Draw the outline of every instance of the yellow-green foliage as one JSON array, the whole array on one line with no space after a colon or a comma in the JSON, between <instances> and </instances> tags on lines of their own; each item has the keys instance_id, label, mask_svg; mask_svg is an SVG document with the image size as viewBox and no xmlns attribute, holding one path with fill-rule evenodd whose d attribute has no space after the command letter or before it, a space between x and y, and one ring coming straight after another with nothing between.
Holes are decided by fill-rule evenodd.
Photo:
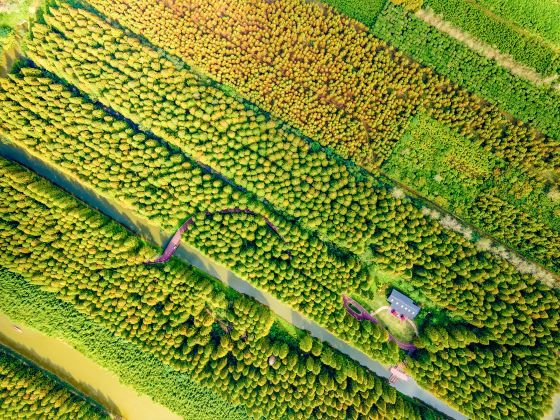
<instances>
[{"instance_id":1,"label":"yellow-green foliage","mask_svg":"<svg viewBox=\"0 0 560 420\"><path fill-rule=\"evenodd\" d=\"M63 33L54 32L47 26L34 26L34 41L30 46L31 56L38 64L59 73L89 94L96 97L167 141L183 150L291 216L297 217L308 230L316 230L331 241L358 254L362 254L382 226L375 220L391 218L398 205L378 178L358 174L317 147L310 146L309 142L261 112L230 96L186 67L177 68L176 63L132 38L126 38L102 19L86 11L62 6L45 16L47 24ZM483 170L484 159L493 159L491 154L467 139L444 127L448 138L454 139L453 148L442 162L436 161L429 150L420 157L423 165L451 168L462 167L463 171L454 171L466 184L459 188L452 188L459 179L450 176L451 182L440 182L436 201L454 211L470 202L477 191L472 187L481 185L488 176L465 177L464 169L476 172ZM411 209L401 206L398 210L403 218L413 217ZM95 63L82 64L82 57L96 57ZM459 197L460 205L449 201L449 195ZM93 31L93 36L81 36L86 27ZM424 149L430 149L434 142L422 141ZM98 44L110 45L111 49L97 49ZM404 164L399 170L415 174ZM401 152L402 139L392 156ZM116 61L112 49L118 50ZM533 257L530 247L525 250ZM439 127L441 123L434 121L433 125Z\"/></svg>"},{"instance_id":2,"label":"yellow-green foliage","mask_svg":"<svg viewBox=\"0 0 560 420\"><path fill-rule=\"evenodd\" d=\"M89 420L98 420L110 418L106 411L100 406L86 399L75 391L70 389L68 385L54 379L49 375L32 364L16 356L0 345L0 417L4 419L27 418L53 419L70 418Z\"/></svg>"},{"instance_id":3,"label":"yellow-green foliage","mask_svg":"<svg viewBox=\"0 0 560 420\"><path fill-rule=\"evenodd\" d=\"M403 6L406 10L411 11L416 11L420 9L423 3L423 0L389 0L398 5L399 5Z\"/></svg>"},{"instance_id":4,"label":"yellow-green foliage","mask_svg":"<svg viewBox=\"0 0 560 420\"><path fill-rule=\"evenodd\" d=\"M28 282L19 275L0 267L0 312L9 317L13 321L35 329L46 335L59 338L99 365L116 375L121 383L133 388L140 394L151 398L156 402L168 408L174 413L185 418L196 418L202 420L247 420L249 416L245 407L232 404L223 397L192 379L189 375L171 369L158 358L148 351L142 348L141 343L124 340L113 331L114 324L104 326L85 313L80 312L70 303L59 300L55 294L42 290L38 285Z\"/></svg>"},{"instance_id":5,"label":"yellow-green foliage","mask_svg":"<svg viewBox=\"0 0 560 420\"><path fill-rule=\"evenodd\" d=\"M547 85L536 84L515 75L494 60L486 57L469 48L466 44L439 30L411 13L407 13L401 8L388 1L386 6L378 17L374 26L370 28L374 35L384 40L419 62L434 69L438 74L443 75L456 82L463 88L498 105L502 111L506 112L527 123L556 139L560 139L560 102L558 98L558 90L554 89L554 83ZM530 1L520 0L517 4L534 12L538 9L537 5L552 4L541 0ZM507 5L505 10L515 10L509 6L513 0L480 0L495 5ZM534 25L545 21L533 20Z\"/></svg>"},{"instance_id":6,"label":"yellow-green foliage","mask_svg":"<svg viewBox=\"0 0 560 420\"><path fill-rule=\"evenodd\" d=\"M389 363L397 360L397 351L387 343L375 340L365 326L351 320L340 303L340 295L347 290L359 290L366 284L367 276L358 258L342 252L333 253L325 243L256 200L249 194L234 188L226 182L187 159L184 155L171 151L159 142L133 129L130 125L111 116L34 69L24 68L19 76L0 82L0 97L4 105L0 110L0 120L5 128L4 135L16 144L73 176L102 195L127 203L135 211L168 229L175 229L193 215L196 223L182 236L184 240L257 286L263 288L331 330L344 340L354 343L368 353ZM263 220L246 214L206 217L205 213L234 207L248 208L269 218L282 236L272 233ZM21 131L21 125L27 126L29 130ZM11 118L14 112L22 118ZM287 251L291 251L292 259L288 259ZM149 163L143 160L149 156Z\"/></svg>"},{"instance_id":7,"label":"yellow-green foliage","mask_svg":"<svg viewBox=\"0 0 560 420\"><path fill-rule=\"evenodd\" d=\"M0 159L0 190L2 222L0 226L0 255L3 265L51 291L122 337L139 344L177 371L188 373L193 378L220 393L235 404L244 404L257 416L265 414L267 418L301 418L313 415L331 418L365 418L374 411L381 416L407 419L420 418L420 409L393 390L387 383L355 362L328 349L331 358L322 360L321 353L327 347L314 340L312 354L305 353L268 334L275 318L267 307L243 295L231 299L225 298L222 284L195 271L184 263L175 260L161 266L146 266L141 262L157 253L121 227L19 166ZM276 355L276 362L271 366L268 359ZM272 394L276 398L261 398Z\"/></svg>"},{"instance_id":8,"label":"yellow-green foliage","mask_svg":"<svg viewBox=\"0 0 560 420\"><path fill-rule=\"evenodd\" d=\"M541 321L543 309L548 312L544 328L546 338L554 333L558 313L553 310L558 301L558 295L527 275L521 275L510 265L478 250L459 235L445 231L437 224L426 219L409 203L400 201L387 193L387 203L380 202L379 206L387 211L387 218L377 217L375 227L380 230L372 245L376 262L399 271L412 287L421 288L436 305L445 307L456 316L478 328L484 343L517 343L528 346L537 346L536 336L531 333ZM325 245L305 232L294 230L294 226L271 214L274 222L287 237L287 243L294 250L292 262L277 259L282 254L265 244L264 238L273 237L267 229L259 229L257 237L247 221L247 215L219 220L208 218L196 219L195 227L186 239L209 255L235 270L252 283L264 288L325 325L334 333L365 348L375 357L394 358L395 346L388 346L376 340L380 333L369 323L359 323L348 316L341 307L340 295L351 283L342 281L338 273L347 273L349 279L356 280L351 274L353 269L362 269L356 260L336 259L329 255ZM26 118L28 126L44 127L47 121L62 121L57 104L69 100L88 105L76 95L65 95L65 89L33 70L23 70L28 75L3 84L5 98L10 98L10 106L3 108ZM80 165L73 164L81 153L79 145L86 137L92 122L86 122L93 111L79 119L84 126L73 124L67 130L83 130L83 137L77 132L71 136L50 134L52 141L44 142L40 139L50 131L43 129L34 134L29 130L22 133L15 124L8 133L12 141L42 151L41 158L56 160L61 167L72 165L72 171L82 175L80 179L87 184L97 178L104 180L118 167L117 160L110 170L100 172L96 169L97 161L91 161L85 153ZM58 139L65 139L64 153L56 151ZM323 264L323 260L330 262L319 270L310 270L310 264ZM45 121L26 111L26 106L45 116ZM49 99L42 102L40 96L49 98L51 90L57 92L56 100ZM121 147L116 143L103 156L109 156ZM532 301L532 305L514 305L519 301ZM134 130L121 139L126 145ZM30 97L38 91L32 103L21 96ZM6 116L1 120L8 126L12 120ZM396 219L397 214L407 214L406 219ZM544 392L537 385L531 392ZM128 124L117 122L124 131ZM138 175L129 174L132 180L138 180ZM465 398L470 401L475 395L470 393ZM512 400L529 398L515 395ZM137 190L131 196L133 200L141 190ZM361 285L357 281L353 287L359 290ZM285 248L283 241L278 240L277 244ZM133 316L134 326L140 320ZM24 90L28 84L36 88ZM100 142L87 142L95 146Z\"/></svg>"},{"instance_id":9,"label":"yellow-green foliage","mask_svg":"<svg viewBox=\"0 0 560 420\"><path fill-rule=\"evenodd\" d=\"M331 147L342 155L369 169L378 167L389 154L405 127L410 116L425 109L440 121L444 121L467 135L479 137L486 147L526 169L559 164L560 154L553 152L554 142L539 136L529 127L513 123L494 106L483 102L443 77L407 58L384 42L372 36L362 24L343 16L324 4L294 0L250 2L243 0L221 0L209 2L202 0L176 0L165 2L137 1L132 5L127 1L90 0L91 4L103 13L136 32L141 33L151 42L162 49L177 54L187 62L201 69L222 83L233 86L244 96L275 115L292 124L323 145Z\"/></svg>"},{"instance_id":10,"label":"yellow-green foliage","mask_svg":"<svg viewBox=\"0 0 560 420\"><path fill-rule=\"evenodd\" d=\"M362 252L382 266L401 275L411 288L421 289L425 297L463 322L480 339L454 363L461 375L450 369L445 376L460 378L457 387L444 382L440 386L462 389L455 401L469 411L481 400L503 412L517 405L522 415L539 416L543 408L530 405L533 395L551 395L556 370L541 371L547 380L522 388L494 386L502 376L517 377L518 365L492 366L481 375L486 381L472 386L468 380L471 358L500 358L505 343L520 354L514 362L548 364L558 330L558 294L450 231L423 216L415 204L377 178L350 169L305 139L200 78L162 50L148 48L86 12L62 8L46 16L46 26L36 26L32 59L133 121L161 138L140 138L137 145L128 139L142 134L124 122L111 119L98 108L45 77L27 70L2 86L7 111L0 117L10 139L43 159L57 164L106 197L122 185L126 201L136 210L162 216L189 200L202 212L210 196L264 209L286 237L286 244L263 227L249 224L247 215L218 218L199 217L185 239L241 275L329 328L332 332L367 349L375 357L395 358L395 349L371 339L381 335L351 320L341 308L340 293L365 286L361 261L336 247ZM317 5L288 0L269 3L225 2L110 2L93 0L105 12L146 35L152 41L179 54L225 81L318 139L368 167L375 167L390 153L411 115L421 109L438 121L447 121L451 128L526 173L533 175L558 163L551 140L501 115L496 108L480 102L427 69L422 69L364 32L364 28ZM169 153L164 141L185 151L246 187L250 191L235 190L210 173L202 176L212 189L200 192L198 181L184 183L188 199L174 193L175 181L164 178L182 163L181 153ZM419 372L426 370L440 357L428 351L417 358ZM96 125L106 118L120 135L99 135ZM215 347L220 357L229 351L232 344L227 338ZM438 375L417 374L439 391ZM199 167L191 161L181 173L188 180ZM282 217L260 202L251 193L285 212ZM305 369L318 373L317 363L306 358ZM328 391L332 383L325 374L317 380ZM315 230L333 242L328 246L316 236ZM285 250L293 248L293 260L282 257ZM293 19L300 21L301 33L294 33ZM150 147L129 160L133 150ZM251 38L270 33L265 42ZM259 22L244 21L245 16L255 17ZM312 356L321 350L311 345ZM322 36L332 28L331 39ZM153 175L142 171L155 167ZM451 342L446 336L436 343Z\"/></svg>"}]
</instances>

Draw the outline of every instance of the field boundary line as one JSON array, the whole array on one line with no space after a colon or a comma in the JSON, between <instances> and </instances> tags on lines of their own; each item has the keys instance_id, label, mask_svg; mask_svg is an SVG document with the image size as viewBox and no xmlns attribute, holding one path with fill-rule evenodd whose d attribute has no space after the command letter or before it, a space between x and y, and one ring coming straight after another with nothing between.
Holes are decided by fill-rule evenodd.
<instances>
[{"instance_id":1,"label":"field boundary line","mask_svg":"<svg viewBox=\"0 0 560 420\"><path fill-rule=\"evenodd\" d=\"M480 239L490 239L494 245L502 248L513 256L531 266L536 270L540 272L539 275L532 273L525 273L531 275L539 281L548 286L555 289L560 289L560 276L553 271L539 263L527 257L501 240L485 232L485 231L444 208L420 193L412 187L406 185L395 179L390 177L381 169L380 173L397 187L405 191L410 198L419 199L424 203L424 208L431 210L435 210L444 216L448 216L455 220L461 224L461 229L467 229L478 235ZM516 265L511 262L512 258L507 258L498 250L494 252L487 250L496 257L513 265L518 272L523 273ZM462 232L442 225L443 229L454 231L462 235ZM472 239L466 238L470 243L475 243ZM544 277L551 276L550 280Z\"/></svg>"}]
</instances>

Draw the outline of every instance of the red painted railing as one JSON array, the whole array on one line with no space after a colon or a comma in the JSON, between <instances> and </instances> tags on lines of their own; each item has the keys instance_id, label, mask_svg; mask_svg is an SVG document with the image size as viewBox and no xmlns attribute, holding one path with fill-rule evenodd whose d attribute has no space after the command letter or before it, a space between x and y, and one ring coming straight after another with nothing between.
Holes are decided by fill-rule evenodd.
<instances>
[{"instance_id":1,"label":"red painted railing","mask_svg":"<svg viewBox=\"0 0 560 420\"><path fill-rule=\"evenodd\" d=\"M375 317L368 313L368 311L353 299L346 295L342 295L343 304L348 313L353 317L359 321L366 320L374 323L379 325L379 321ZM398 341L394 336L389 333L389 341L394 341L398 347L410 353L417 349L413 344Z\"/></svg>"},{"instance_id":2,"label":"red painted railing","mask_svg":"<svg viewBox=\"0 0 560 420\"><path fill-rule=\"evenodd\" d=\"M167 245L162 255L156 259L145 263L147 265L157 264L166 262L173 256L180 244L182 235L194 222L194 216L191 216L175 233ZM279 229L265 216L256 213L249 209L232 208L222 210L215 213L204 211L207 217L211 216L214 214L237 214L242 213L262 217L265 221L268 227L273 231L285 242L285 238L279 233ZM292 254L290 250L284 252L288 254L290 261L292 258Z\"/></svg>"}]
</instances>

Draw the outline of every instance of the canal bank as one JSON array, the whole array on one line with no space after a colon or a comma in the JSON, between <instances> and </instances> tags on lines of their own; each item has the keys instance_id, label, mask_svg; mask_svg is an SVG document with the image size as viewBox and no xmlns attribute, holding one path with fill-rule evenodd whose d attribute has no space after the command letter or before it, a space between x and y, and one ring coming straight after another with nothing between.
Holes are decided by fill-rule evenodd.
<instances>
[{"instance_id":1,"label":"canal bank","mask_svg":"<svg viewBox=\"0 0 560 420\"><path fill-rule=\"evenodd\" d=\"M258 301L270 307L273 312L296 327L307 330L314 336L328 343L332 346L382 377L389 378L391 374L388 368L333 335L321 326L305 317L287 305L266 292L254 287L231 271L205 256L197 250L182 243L175 255L180 258L223 282L239 292L253 297ZM161 246L165 245L174 232L163 231L156 225L150 221L136 214L133 209L115 200L110 200L100 196L94 191L85 187L72 177L45 163L36 157L14 146L0 143L0 156L10 159L27 167L62 188L90 206L100 211L150 242ZM406 382L400 382L395 385L396 389L409 397L417 399L451 417L457 419L463 419L467 418L449 405L421 387L411 379Z\"/></svg>"},{"instance_id":2,"label":"canal bank","mask_svg":"<svg viewBox=\"0 0 560 420\"><path fill-rule=\"evenodd\" d=\"M4 314L0 314L0 343L25 358L69 384L85 395L100 403L116 418L143 420L159 419L164 420L176 420L182 418L146 396L139 394L133 389L120 383L119 378L114 374L96 363L63 341L46 335L30 327L14 322Z\"/></svg>"}]
</instances>

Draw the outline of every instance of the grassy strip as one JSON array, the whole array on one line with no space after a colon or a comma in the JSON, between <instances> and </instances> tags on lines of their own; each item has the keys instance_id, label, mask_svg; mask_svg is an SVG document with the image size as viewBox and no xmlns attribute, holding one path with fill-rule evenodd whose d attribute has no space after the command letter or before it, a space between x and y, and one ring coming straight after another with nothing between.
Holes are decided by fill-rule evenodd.
<instances>
[{"instance_id":1,"label":"grassy strip","mask_svg":"<svg viewBox=\"0 0 560 420\"><path fill-rule=\"evenodd\" d=\"M39 286L29 283L23 277L0 267L0 311L13 320L33 328L53 337L60 338L89 358L117 375L121 382L132 387L140 393L144 394L178 414L186 418L214 419L219 418L234 420L248 418L245 408L241 406L234 406L210 390L191 380L187 374L178 372L163 363L155 356L144 351L135 344L118 337L82 313L77 311L73 306L56 298L54 294L43 291Z\"/></svg>"},{"instance_id":2,"label":"grassy strip","mask_svg":"<svg viewBox=\"0 0 560 420\"><path fill-rule=\"evenodd\" d=\"M478 4L498 15L521 26L525 29L545 38L559 46L560 46L560 20L558 19L560 15L560 3L555 0L473 0Z\"/></svg>"},{"instance_id":3,"label":"grassy strip","mask_svg":"<svg viewBox=\"0 0 560 420\"><path fill-rule=\"evenodd\" d=\"M24 20L28 17L30 8L34 0L9 0L6 2L2 2L0 9L0 26L14 28L23 20Z\"/></svg>"}]
</instances>

